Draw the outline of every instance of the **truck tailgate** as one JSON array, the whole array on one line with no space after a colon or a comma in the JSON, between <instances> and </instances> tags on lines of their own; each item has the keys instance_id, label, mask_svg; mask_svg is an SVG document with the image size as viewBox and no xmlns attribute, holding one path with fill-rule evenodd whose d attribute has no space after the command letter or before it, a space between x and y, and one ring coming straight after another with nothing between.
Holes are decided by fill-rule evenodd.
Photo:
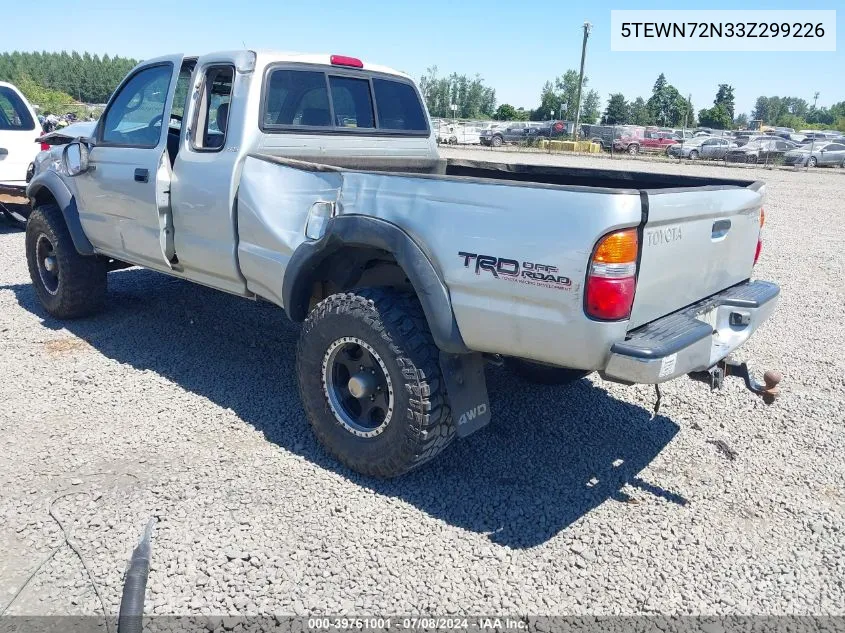
<instances>
[{"instance_id":1,"label":"truck tailgate","mask_svg":"<svg viewBox=\"0 0 845 633\"><path fill-rule=\"evenodd\" d=\"M629 326L634 328L694 303L749 278L752 270L760 228L760 211L762 203L762 184L756 183L750 187L720 186L682 189L648 190L644 194L647 205L647 220L642 238L641 256L636 293Z\"/></svg>"}]
</instances>

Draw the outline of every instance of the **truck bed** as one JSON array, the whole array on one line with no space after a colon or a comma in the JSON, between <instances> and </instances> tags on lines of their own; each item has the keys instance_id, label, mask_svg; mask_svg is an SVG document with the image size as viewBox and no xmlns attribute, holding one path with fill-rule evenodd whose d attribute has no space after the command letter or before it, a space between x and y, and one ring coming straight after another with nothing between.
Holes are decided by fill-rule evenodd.
<instances>
[{"instance_id":1,"label":"truck bed","mask_svg":"<svg viewBox=\"0 0 845 633\"><path fill-rule=\"evenodd\" d=\"M712 187L750 187L756 183L752 180L705 177L620 170L490 162L461 159L448 159L445 174L452 176L581 187L628 190L646 190Z\"/></svg>"},{"instance_id":2,"label":"truck bed","mask_svg":"<svg viewBox=\"0 0 845 633\"><path fill-rule=\"evenodd\" d=\"M603 369L612 344L634 329L750 279L759 235L762 182L608 170L507 164L461 160L441 161L439 172L426 174L323 165L264 155L251 155L245 163L238 194L238 262L251 291L282 304L280 282L288 260L302 241L309 208L318 200L336 204L337 214L369 216L399 226L426 255L447 289L463 339L469 348L584 369ZM583 292L593 247L609 231L638 227L640 239L635 299L629 320L599 322L584 315ZM468 268L468 255L516 263L523 268L554 270L558 283L517 283L506 276ZM597 341L595 345L572 345L585 340Z\"/></svg>"}]
</instances>

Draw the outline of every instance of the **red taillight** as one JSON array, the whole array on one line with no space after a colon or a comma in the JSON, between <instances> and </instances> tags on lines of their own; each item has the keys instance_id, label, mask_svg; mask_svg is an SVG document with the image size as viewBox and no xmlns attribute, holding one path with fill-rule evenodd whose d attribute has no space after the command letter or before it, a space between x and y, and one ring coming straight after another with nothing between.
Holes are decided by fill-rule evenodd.
<instances>
[{"instance_id":1,"label":"red taillight","mask_svg":"<svg viewBox=\"0 0 845 633\"><path fill-rule=\"evenodd\" d=\"M330 60L330 64L335 65L344 66L358 68L363 68L363 62L359 59L353 57L340 55L331 55Z\"/></svg>"},{"instance_id":2,"label":"red taillight","mask_svg":"<svg viewBox=\"0 0 845 633\"><path fill-rule=\"evenodd\" d=\"M597 245L591 261L585 289L585 310L588 316L602 320L622 320L630 316L636 288L636 262L638 250L638 237L636 229L627 229L608 234L601 239Z\"/></svg>"},{"instance_id":3,"label":"red taillight","mask_svg":"<svg viewBox=\"0 0 845 633\"><path fill-rule=\"evenodd\" d=\"M40 146L41 151L49 151L51 147L48 143L44 142L42 142L41 141Z\"/></svg>"},{"instance_id":4,"label":"red taillight","mask_svg":"<svg viewBox=\"0 0 845 633\"><path fill-rule=\"evenodd\" d=\"M758 261L761 253L762 247L762 233L765 221L765 213L762 207L760 213L759 226L760 224L760 231L758 237L753 264L754 266Z\"/></svg>"},{"instance_id":5,"label":"red taillight","mask_svg":"<svg viewBox=\"0 0 845 633\"><path fill-rule=\"evenodd\" d=\"M605 320L618 320L627 318L630 314L635 290L635 277L630 277L615 279L591 276L588 280L586 294L586 307L588 315L595 318Z\"/></svg>"}]
</instances>

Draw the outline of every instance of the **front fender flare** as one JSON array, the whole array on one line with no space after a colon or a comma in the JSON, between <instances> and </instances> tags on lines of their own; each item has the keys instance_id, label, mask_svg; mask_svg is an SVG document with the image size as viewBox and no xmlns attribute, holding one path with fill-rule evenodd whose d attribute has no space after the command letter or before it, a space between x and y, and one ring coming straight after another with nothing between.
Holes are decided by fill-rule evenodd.
<instances>
[{"instance_id":1,"label":"front fender flare","mask_svg":"<svg viewBox=\"0 0 845 633\"><path fill-rule=\"evenodd\" d=\"M373 217L357 215L335 217L331 220L323 237L315 241L306 241L296 248L285 271L282 290L284 307L291 320L299 322L307 317L316 268L328 257L345 247L371 247L390 252L404 271L413 287L421 304L435 343L442 351L457 354L465 354L469 352L461 336L452 308L449 292L430 260L415 241L404 231L392 223Z\"/></svg>"},{"instance_id":2,"label":"front fender flare","mask_svg":"<svg viewBox=\"0 0 845 633\"><path fill-rule=\"evenodd\" d=\"M27 196L33 209L37 206L39 197L43 196L46 190L55 201L61 210L75 248L80 255L91 256L96 254L94 249L84 232L75 199L66 185L55 171L47 170L35 176L27 187Z\"/></svg>"}]
</instances>

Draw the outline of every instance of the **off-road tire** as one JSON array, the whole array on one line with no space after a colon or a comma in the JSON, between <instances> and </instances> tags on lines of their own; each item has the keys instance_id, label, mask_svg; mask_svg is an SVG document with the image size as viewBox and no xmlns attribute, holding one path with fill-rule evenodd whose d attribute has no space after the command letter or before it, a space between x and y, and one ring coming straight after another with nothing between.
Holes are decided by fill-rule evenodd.
<instances>
[{"instance_id":1,"label":"off-road tire","mask_svg":"<svg viewBox=\"0 0 845 633\"><path fill-rule=\"evenodd\" d=\"M107 269L103 261L94 256L82 256L76 250L60 209L54 203L37 207L31 214L27 223L25 238L27 263L33 287L42 305L49 314L60 319L70 319L89 315L101 309L105 300L107 281ZM49 292L40 274L36 253L37 242L43 235L52 245L57 267L58 284L54 293Z\"/></svg>"},{"instance_id":2,"label":"off-road tire","mask_svg":"<svg viewBox=\"0 0 845 633\"><path fill-rule=\"evenodd\" d=\"M507 368L529 383L548 385L565 385L578 381L592 372L543 364L516 358L507 358L505 362Z\"/></svg>"},{"instance_id":3,"label":"off-road tire","mask_svg":"<svg viewBox=\"0 0 845 633\"><path fill-rule=\"evenodd\" d=\"M396 477L420 466L438 455L454 438L455 430L439 363L439 351L432 338L422 308L414 295L381 289L361 289L354 292L334 294L321 302L311 311L303 326L297 348L297 372L300 395L306 415L317 438L328 452L349 468L364 475L385 478ZM371 346L384 362L393 386L393 415L381 433L373 437L358 437L348 430L335 415L329 403L323 363L329 347L341 337L356 337Z\"/></svg>"}]
</instances>

